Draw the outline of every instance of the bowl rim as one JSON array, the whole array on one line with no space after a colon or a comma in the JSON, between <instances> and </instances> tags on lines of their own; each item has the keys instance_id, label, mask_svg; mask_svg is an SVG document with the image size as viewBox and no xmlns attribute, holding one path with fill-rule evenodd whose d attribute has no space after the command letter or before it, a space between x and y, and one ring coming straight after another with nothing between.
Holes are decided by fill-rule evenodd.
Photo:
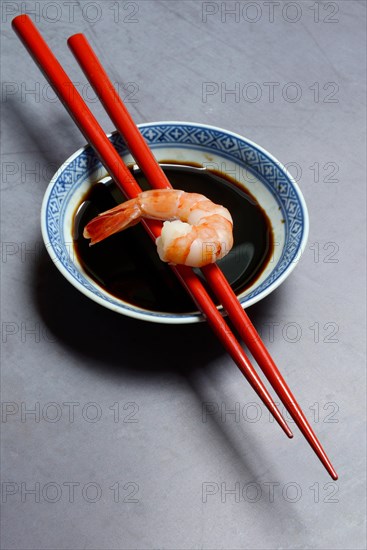
<instances>
[{"instance_id":1,"label":"bowl rim","mask_svg":"<svg viewBox=\"0 0 367 550\"><path fill-rule=\"evenodd\" d=\"M89 298L101 305L116 312L136 319L167 324L188 324L205 321L204 317L198 310L184 314L178 314L174 313L167 315L162 312L156 312L149 310L124 308L124 303L121 299L121 306L116 305L98 296L78 282L64 266L61 261L55 261L52 255L53 249L50 243L47 229L46 218L49 197L60 174L70 163L91 146L87 144L76 151L63 162L51 179L47 187L43 198L40 216L42 237L46 248L54 264L63 275L72 285ZM307 206L301 190L295 179L278 159L262 146L242 135L220 127L203 123L175 120L142 123L138 124L138 128L146 128L164 125L180 125L184 126L191 125L201 128L221 132L240 140L244 141L252 147L257 149L274 163L288 179L295 191L303 212L303 231L296 255L296 260L291 261L280 276L258 294L246 300L246 296L239 300L243 309L253 305L267 296L280 286L295 268L304 251L309 236L309 218ZM118 134L118 130L105 135L110 139L114 135Z\"/></svg>"}]
</instances>

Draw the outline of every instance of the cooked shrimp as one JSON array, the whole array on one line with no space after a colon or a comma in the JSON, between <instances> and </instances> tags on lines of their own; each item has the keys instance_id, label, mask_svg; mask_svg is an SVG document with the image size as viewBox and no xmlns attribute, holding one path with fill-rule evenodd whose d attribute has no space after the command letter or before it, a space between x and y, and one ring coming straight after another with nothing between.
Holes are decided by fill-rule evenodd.
<instances>
[{"instance_id":1,"label":"cooked shrimp","mask_svg":"<svg viewBox=\"0 0 367 550\"><path fill-rule=\"evenodd\" d=\"M134 225L144 218L158 219L164 221L161 235L156 240L157 249L161 260L174 264L182 264L194 267L201 267L207 264L212 263L226 255L233 246L233 240L232 229L233 223L231 215L225 207L215 204L205 196L195 193L187 193L183 191L174 189L164 189L162 190L151 190L140 193L136 198L127 201L98 216L89 222L85 228L83 234L85 238L90 238L92 245L106 238L111 235Z\"/></svg>"}]
</instances>

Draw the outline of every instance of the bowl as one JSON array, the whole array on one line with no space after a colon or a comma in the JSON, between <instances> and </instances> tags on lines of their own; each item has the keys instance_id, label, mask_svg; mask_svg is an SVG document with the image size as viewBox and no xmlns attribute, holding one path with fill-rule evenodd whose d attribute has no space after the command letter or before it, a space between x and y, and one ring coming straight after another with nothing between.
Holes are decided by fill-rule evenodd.
<instances>
[{"instance_id":1,"label":"bowl","mask_svg":"<svg viewBox=\"0 0 367 550\"><path fill-rule=\"evenodd\" d=\"M266 150L244 137L223 129L203 124L184 122L155 122L138 125L158 161L169 158L177 162L193 162L209 168L215 168L229 173L254 196L269 218L272 227L275 246L272 257L256 281L238 296L242 307L248 307L259 301L276 289L288 276L296 265L307 241L309 221L305 201L297 184L287 170ZM85 146L67 159L51 180L44 197L41 213L41 224L44 243L53 261L65 278L84 294L99 304L121 314L147 321L176 324L201 322L204 318L200 312L174 313L144 309L114 297L95 282L82 267L74 251L72 229L75 211L92 184L108 175L89 145ZM134 162L119 134L115 132L108 137L127 164Z\"/></svg>"}]
</instances>

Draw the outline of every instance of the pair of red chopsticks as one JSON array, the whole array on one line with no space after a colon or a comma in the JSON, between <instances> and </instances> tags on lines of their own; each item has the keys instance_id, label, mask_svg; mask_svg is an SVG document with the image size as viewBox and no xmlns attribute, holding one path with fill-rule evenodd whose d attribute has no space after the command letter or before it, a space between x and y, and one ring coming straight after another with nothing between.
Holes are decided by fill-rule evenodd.
<instances>
[{"instance_id":1,"label":"pair of red chopsticks","mask_svg":"<svg viewBox=\"0 0 367 550\"><path fill-rule=\"evenodd\" d=\"M97 121L29 17L25 15L19 15L11 22L14 29L43 73L111 176L128 198L133 198L141 192L140 188ZM282 376L220 269L216 264L209 264L202 269L207 281L238 330L240 335L295 422L330 475L335 481L338 477L331 463ZM86 38L81 34L77 34L68 39L68 44L73 53L116 127L123 137L136 162L144 173L152 188L170 188L170 184L122 102ZM190 267L178 265L172 268L200 309L218 338L232 357L241 371L287 435L293 437L292 433L236 338L210 298L201 282ZM160 233L162 223L154 220L143 220L144 226L154 241Z\"/></svg>"}]
</instances>

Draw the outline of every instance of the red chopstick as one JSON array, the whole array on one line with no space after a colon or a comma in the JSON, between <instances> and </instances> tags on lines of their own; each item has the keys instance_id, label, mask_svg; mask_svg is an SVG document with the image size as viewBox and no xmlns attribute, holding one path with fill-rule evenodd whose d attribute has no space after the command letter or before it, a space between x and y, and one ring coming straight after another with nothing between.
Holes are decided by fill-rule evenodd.
<instances>
[{"instance_id":1,"label":"red chopstick","mask_svg":"<svg viewBox=\"0 0 367 550\"><path fill-rule=\"evenodd\" d=\"M279 371L256 330L217 264L210 264L202 268L207 281L225 309L255 359L299 428L333 479L337 479L337 475L331 463L284 379ZM136 162L144 173L148 181L153 188L167 188L171 186L166 176L162 170L122 101L119 97L102 65L86 38L83 34L76 34L69 38L68 43L70 48L113 122L125 141Z\"/></svg>"},{"instance_id":2,"label":"red chopstick","mask_svg":"<svg viewBox=\"0 0 367 550\"><path fill-rule=\"evenodd\" d=\"M27 15L21 15L12 20L12 24L15 31L49 82L87 140L94 150L106 169L128 198L132 198L141 192L140 188L84 101L31 20ZM191 268L176 265L173 269L204 315L213 330L225 348L230 354L237 365L288 437L293 437L291 430L280 413L270 395L234 335L210 298L204 287ZM144 220L144 225L154 241L159 236L162 224L154 220Z\"/></svg>"}]
</instances>

